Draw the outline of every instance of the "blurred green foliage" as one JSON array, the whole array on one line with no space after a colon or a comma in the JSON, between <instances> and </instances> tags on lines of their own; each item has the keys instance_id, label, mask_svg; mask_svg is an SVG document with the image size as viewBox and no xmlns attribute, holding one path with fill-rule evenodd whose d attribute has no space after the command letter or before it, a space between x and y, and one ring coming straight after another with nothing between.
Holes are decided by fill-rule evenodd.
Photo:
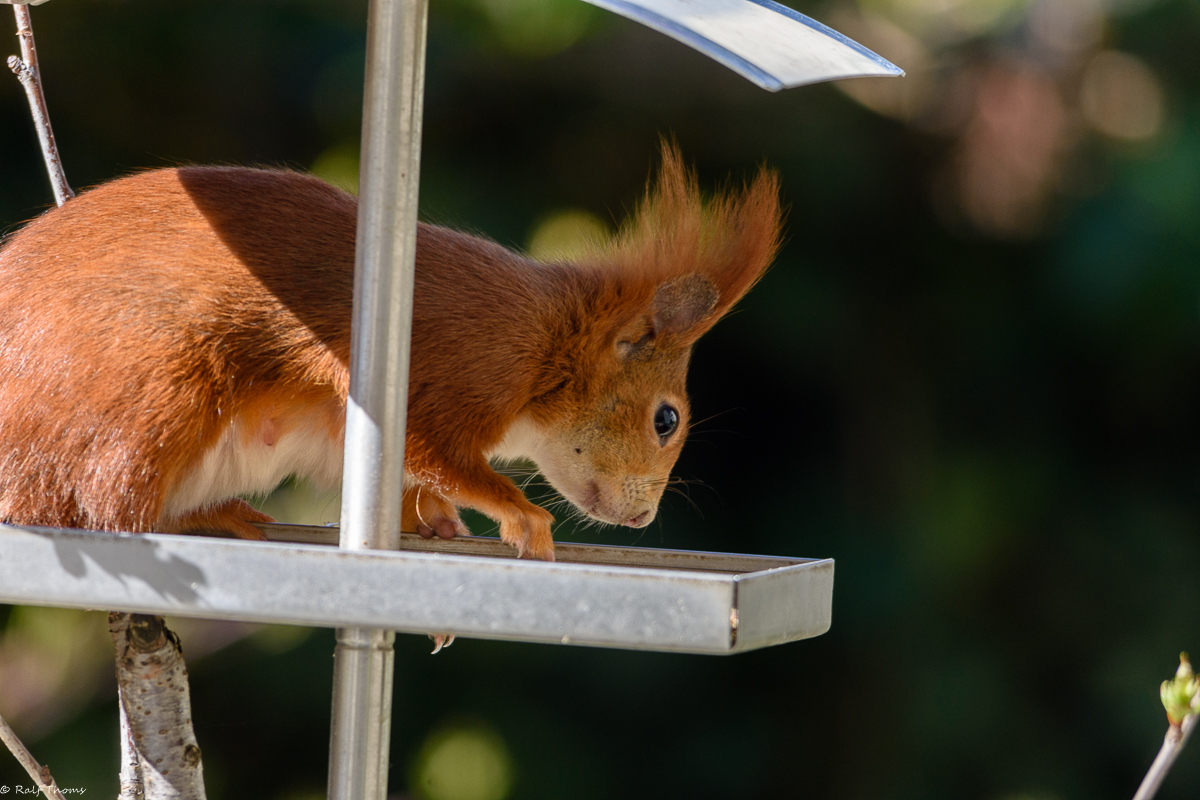
<instances>
[{"instance_id":1,"label":"blurred green foliage","mask_svg":"<svg viewBox=\"0 0 1200 800\"><path fill-rule=\"evenodd\" d=\"M708 188L767 164L780 170L789 211L786 249L759 289L697 346L690 384L699 426L677 467L692 500L669 496L654 527L579 533L611 543L837 558L833 630L818 639L724 659L461 640L434 659L423 636L397 641L392 786L400 793L453 734L493 749L514 798L1123 798L1131 795L1158 747L1165 723L1155 692L1181 648L1197 651L1200 547L1200 32L1200 6L1190 0L1132 3L946 2L947 16L913 16L930 2L870 2L851 22L892 25L932 66L905 79L934 93L917 114L823 85L768 95L671 40L571 0L431 0L421 197L424 217L525 247L542 221L574 212L613 227L639 197L662 135L674 135ZM33 11L50 108L69 180L79 189L134 169L188 162L281 165L353 176L360 114L366 4L354 1L57 0ZM212 799L323 797L333 639L323 631L270 648L246 640L190 662L195 718ZM30 743L62 785L110 795L116 790L116 709L110 688L71 721ZM51 202L18 82L0 79L0 223L11 229ZM1107 47L1133 56L1141 67L1120 74L1162 93L1161 123L1147 139L1125 140L1103 105L1074 99L1091 54ZM1045 13L1087 6L1092 39L1053 51ZM1160 794L1166 800L1200 793L1200 758L1186 751ZM0 784L20 782L16 766L0 754ZM850 6L800 8L829 21Z\"/></svg>"}]
</instances>

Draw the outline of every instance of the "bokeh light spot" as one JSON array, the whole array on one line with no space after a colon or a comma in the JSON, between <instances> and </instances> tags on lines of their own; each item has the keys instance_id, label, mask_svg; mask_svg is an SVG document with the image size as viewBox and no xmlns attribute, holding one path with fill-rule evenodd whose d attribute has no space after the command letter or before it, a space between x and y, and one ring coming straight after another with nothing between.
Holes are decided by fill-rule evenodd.
<instances>
[{"instance_id":1,"label":"bokeh light spot","mask_svg":"<svg viewBox=\"0 0 1200 800\"><path fill-rule=\"evenodd\" d=\"M1068 112L1052 76L1028 63L996 61L981 71L976 80L974 112L959 142L956 165L959 200L962 212L979 230L1000 238L1023 238L1036 233L1043 217L1045 201L1059 183L1059 163L1071 144Z\"/></svg>"},{"instance_id":2,"label":"bokeh light spot","mask_svg":"<svg viewBox=\"0 0 1200 800\"><path fill-rule=\"evenodd\" d=\"M338 523L340 519L341 501L339 488L322 489L305 480L298 480L293 477L286 480L266 496L250 497L245 498L257 509L284 523L302 525L328 525ZM329 180L325 175L320 175L324 179Z\"/></svg>"},{"instance_id":3,"label":"bokeh light spot","mask_svg":"<svg viewBox=\"0 0 1200 800\"><path fill-rule=\"evenodd\" d=\"M504 46L515 54L536 58L547 57L568 48L583 36L595 14L594 7L576 0L480 0L480 4L491 24L494 32Z\"/></svg>"},{"instance_id":4,"label":"bokeh light spot","mask_svg":"<svg viewBox=\"0 0 1200 800\"><path fill-rule=\"evenodd\" d=\"M1110 50L1100 52L1090 60L1083 74L1080 90L1080 102L1084 117L1095 130L1111 138L1132 141L1150 139L1160 131L1163 120L1163 92L1153 71L1137 58L1128 54Z\"/></svg>"},{"instance_id":5,"label":"bokeh light spot","mask_svg":"<svg viewBox=\"0 0 1200 800\"><path fill-rule=\"evenodd\" d=\"M427 739L418 756L412 772L411 791L425 800L503 800L511 789L513 770L510 755L503 739L494 729L483 723L449 725L436 731Z\"/></svg>"},{"instance_id":6,"label":"bokeh light spot","mask_svg":"<svg viewBox=\"0 0 1200 800\"><path fill-rule=\"evenodd\" d=\"M321 153L313 163L310 170L312 174L341 189L357 195L358 190L360 159L358 145L346 143L333 146Z\"/></svg>"},{"instance_id":7,"label":"bokeh light spot","mask_svg":"<svg viewBox=\"0 0 1200 800\"><path fill-rule=\"evenodd\" d=\"M544 218L536 225L529 239L527 251L530 256L541 261L548 261L578 258L608 238L609 232L608 226L597 215L581 210L567 210L554 213Z\"/></svg>"},{"instance_id":8,"label":"bokeh light spot","mask_svg":"<svg viewBox=\"0 0 1200 800\"><path fill-rule=\"evenodd\" d=\"M1041 0L1032 5L1029 11L1028 25L1031 36L1043 47L1055 54L1069 57L1075 54L1083 53L1096 46L1103 36L1104 28L1104 8L1100 0Z\"/></svg>"},{"instance_id":9,"label":"bokeh light spot","mask_svg":"<svg viewBox=\"0 0 1200 800\"><path fill-rule=\"evenodd\" d=\"M1029 0L859 0L860 7L889 17L923 38L950 41L979 36L1016 24Z\"/></svg>"},{"instance_id":10,"label":"bokeh light spot","mask_svg":"<svg viewBox=\"0 0 1200 800\"><path fill-rule=\"evenodd\" d=\"M932 97L932 56L922 42L885 18L869 13L860 15L843 11L833 17L832 23L836 28L905 70L906 76L901 80L879 80L875 78L865 78L837 81L832 85L865 107L884 116L904 121L913 121L927 111Z\"/></svg>"}]
</instances>

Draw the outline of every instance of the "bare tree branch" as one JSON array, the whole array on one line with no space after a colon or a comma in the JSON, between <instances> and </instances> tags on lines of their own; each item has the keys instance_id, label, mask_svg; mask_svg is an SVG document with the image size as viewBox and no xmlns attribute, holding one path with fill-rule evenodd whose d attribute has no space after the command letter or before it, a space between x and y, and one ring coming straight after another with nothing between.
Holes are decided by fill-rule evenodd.
<instances>
[{"instance_id":1,"label":"bare tree branch","mask_svg":"<svg viewBox=\"0 0 1200 800\"><path fill-rule=\"evenodd\" d=\"M193 732L186 668L178 637L165 626L162 617L112 612L108 619L116 653L117 677L129 729L129 741L135 753L146 800L205 800L201 754Z\"/></svg>"},{"instance_id":2,"label":"bare tree branch","mask_svg":"<svg viewBox=\"0 0 1200 800\"><path fill-rule=\"evenodd\" d=\"M14 755L48 800L65 800L49 771L48 767L39 764L4 719L0 716L0 739Z\"/></svg>"},{"instance_id":3,"label":"bare tree branch","mask_svg":"<svg viewBox=\"0 0 1200 800\"><path fill-rule=\"evenodd\" d=\"M121 767L119 775L120 785L118 800L144 800L144 788L136 750L134 746L133 734L126 711L126 704L124 687L118 687L121 747Z\"/></svg>"},{"instance_id":4,"label":"bare tree branch","mask_svg":"<svg viewBox=\"0 0 1200 800\"><path fill-rule=\"evenodd\" d=\"M42 89L35 45L28 6L23 4L13 5L21 48L21 57L11 56L7 62L20 81L26 93L57 205L61 206L67 200L75 196L67 182L51 126L44 94Z\"/></svg>"}]
</instances>

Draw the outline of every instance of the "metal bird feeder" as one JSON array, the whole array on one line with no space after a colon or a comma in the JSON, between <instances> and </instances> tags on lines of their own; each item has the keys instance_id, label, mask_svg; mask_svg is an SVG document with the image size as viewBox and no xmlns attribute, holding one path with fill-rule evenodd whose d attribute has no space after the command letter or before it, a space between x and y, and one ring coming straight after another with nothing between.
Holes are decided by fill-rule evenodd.
<instances>
[{"instance_id":1,"label":"metal bird feeder","mask_svg":"<svg viewBox=\"0 0 1200 800\"><path fill-rule=\"evenodd\" d=\"M486 537L433 542L399 532L428 0L370 0L350 380L340 529L267 525L268 543L157 534L114 534L0 525L0 602L331 627L337 628L328 798L332 800L383 800L386 794L395 631L437 631L469 637L692 653L731 654L819 635L830 627L834 561L558 543L556 563L515 559L511 548ZM769 91L838 78L901 75L899 68L820 23L769 0L586 0L683 41Z\"/></svg>"}]
</instances>

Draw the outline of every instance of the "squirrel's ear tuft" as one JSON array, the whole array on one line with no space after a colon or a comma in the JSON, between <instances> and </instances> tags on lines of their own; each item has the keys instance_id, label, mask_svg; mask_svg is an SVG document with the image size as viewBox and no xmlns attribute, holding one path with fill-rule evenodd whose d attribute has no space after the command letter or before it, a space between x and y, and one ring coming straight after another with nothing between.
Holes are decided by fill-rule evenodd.
<instances>
[{"instance_id":1,"label":"squirrel's ear tuft","mask_svg":"<svg viewBox=\"0 0 1200 800\"><path fill-rule=\"evenodd\" d=\"M692 334L697 337L706 331L741 299L765 273L775 258L780 245L782 218L779 200L779 183L777 174L764 168L747 187L740 191L726 191L715 197L705 208L705 224L698 255L699 271L708 277L716 289L719 299L701 325L692 329Z\"/></svg>"},{"instance_id":2,"label":"squirrel's ear tuft","mask_svg":"<svg viewBox=\"0 0 1200 800\"><path fill-rule=\"evenodd\" d=\"M630 270L657 285L653 314L655 332L693 341L709 329L761 278L778 252L782 225L778 175L763 167L747 187L722 191L708 201L701 196L694 174L685 166L677 146L664 140L661 170L635 215L618 235L614 248Z\"/></svg>"}]
</instances>

